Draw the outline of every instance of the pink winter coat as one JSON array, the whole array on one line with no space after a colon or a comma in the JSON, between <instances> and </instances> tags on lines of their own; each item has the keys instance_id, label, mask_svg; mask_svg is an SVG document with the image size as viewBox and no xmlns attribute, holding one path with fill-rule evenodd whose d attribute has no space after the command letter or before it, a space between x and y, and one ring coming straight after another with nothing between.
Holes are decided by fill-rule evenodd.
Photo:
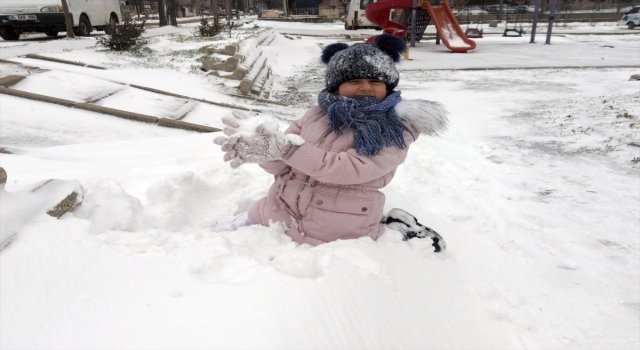
<instances>
[{"instance_id":1,"label":"pink winter coat","mask_svg":"<svg viewBox=\"0 0 640 350\"><path fill-rule=\"evenodd\" d=\"M404 137L407 146L404 150L394 145L386 147L375 156L358 155L354 147L354 130L345 128L339 136L329 128L327 116L318 105L308 110L302 118L294 122L284 133L299 134L306 142L290 152L287 159L280 161L271 161L259 164L263 169L274 175L275 181L269 190L267 196L254 204L249 213L250 220L267 226L270 222L282 222L290 229L286 232L295 242L315 245L340 239L350 239L368 236L375 240L378 236L380 222L386 197L378 190L390 183L398 166L404 162L410 145L414 142L414 137L405 130ZM417 139L421 130L420 125L402 120Z\"/></svg>"}]
</instances>

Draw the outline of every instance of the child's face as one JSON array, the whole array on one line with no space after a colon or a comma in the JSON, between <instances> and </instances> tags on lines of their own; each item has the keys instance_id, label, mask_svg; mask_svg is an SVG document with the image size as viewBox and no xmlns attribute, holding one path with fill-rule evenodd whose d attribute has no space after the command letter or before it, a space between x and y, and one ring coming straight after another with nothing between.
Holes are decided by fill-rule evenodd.
<instances>
[{"instance_id":1,"label":"child's face","mask_svg":"<svg viewBox=\"0 0 640 350\"><path fill-rule=\"evenodd\" d=\"M375 79L356 79L347 81L341 84L338 89L337 94L343 96L351 98L358 96L366 96L375 97L376 99L383 100L387 94L386 84L382 81Z\"/></svg>"}]
</instances>

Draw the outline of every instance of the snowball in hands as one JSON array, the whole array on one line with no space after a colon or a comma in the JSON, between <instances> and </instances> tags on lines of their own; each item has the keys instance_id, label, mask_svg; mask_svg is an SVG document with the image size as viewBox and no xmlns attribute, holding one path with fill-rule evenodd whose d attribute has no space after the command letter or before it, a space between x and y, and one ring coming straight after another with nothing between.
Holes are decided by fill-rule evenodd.
<instances>
[{"instance_id":1,"label":"snowball in hands","mask_svg":"<svg viewBox=\"0 0 640 350\"><path fill-rule=\"evenodd\" d=\"M245 163L259 163L274 160L281 160L290 151L293 146L301 145L304 141L299 135L291 134L287 135L279 131L279 125L272 116L264 115L250 114L238 111L233 111L231 117L223 117L222 122L228 126L224 128L224 132L228 137L221 136L216 138L213 142L221 146L222 151L226 152L224 156L224 161L230 161L231 168L236 168Z\"/></svg>"}]
</instances>

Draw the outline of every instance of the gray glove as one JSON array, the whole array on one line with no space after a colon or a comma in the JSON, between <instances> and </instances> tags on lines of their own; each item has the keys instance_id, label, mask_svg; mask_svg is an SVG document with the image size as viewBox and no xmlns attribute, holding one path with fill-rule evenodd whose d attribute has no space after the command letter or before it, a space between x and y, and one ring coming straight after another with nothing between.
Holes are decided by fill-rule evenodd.
<instances>
[{"instance_id":1,"label":"gray glove","mask_svg":"<svg viewBox=\"0 0 640 350\"><path fill-rule=\"evenodd\" d=\"M280 160L296 145L302 144L300 136L296 135L287 135L278 130L278 123L271 117L261 117L237 111L233 111L233 117L226 117L222 118L222 122L227 126L224 131L228 138L223 136L216 138L213 142L221 146L221 150L226 152L223 158L225 162L230 162L231 168L236 168L245 163L260 163L275 160Z\"/></svg>"}]
</instances>

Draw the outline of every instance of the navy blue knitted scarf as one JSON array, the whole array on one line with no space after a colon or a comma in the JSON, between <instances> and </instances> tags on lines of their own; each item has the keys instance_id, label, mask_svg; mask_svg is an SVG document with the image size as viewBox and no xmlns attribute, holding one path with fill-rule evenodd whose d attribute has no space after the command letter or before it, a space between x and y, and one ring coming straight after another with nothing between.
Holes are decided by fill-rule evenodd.
<instances>
[{"instance_id":1,"label":"navy blue knitted scarf","mask_svg":"<svg viewBox=\"0 0 640 350\"><path fill-rule=\"evenodd\" d=\"M383 100L379 100L373 97L360 97L350 98L331 93L325 89L320 92L318 99L319 106L328 114L329 126L336 134L341 134L340 125L355 129L354 138L357 154L363 155L374 156L384 148L394 144L403 150L406 146L403 135L404 130L409 131L396 114L394 107L402 100L400 91L393 92Z\"/></svg>"}]
</instances>

